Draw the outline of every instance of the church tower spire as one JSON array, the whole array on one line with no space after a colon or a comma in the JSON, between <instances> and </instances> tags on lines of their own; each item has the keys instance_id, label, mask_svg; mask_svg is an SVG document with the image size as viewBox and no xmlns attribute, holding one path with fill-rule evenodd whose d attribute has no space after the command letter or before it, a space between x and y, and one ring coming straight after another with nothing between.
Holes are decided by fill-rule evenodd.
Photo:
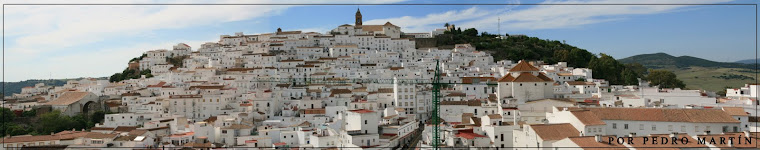
<instances>
[{"instance_id":1,"label":"church tower spire","mask_svg":"<svg viewBox=\"0 0 760 150\"><path fill-rule=\"evenodd\" d=\"M357 10L355 17L355 26L361 26L362 24L362 16L360 11L358 7Z\"/></svg>"}]
</instances>

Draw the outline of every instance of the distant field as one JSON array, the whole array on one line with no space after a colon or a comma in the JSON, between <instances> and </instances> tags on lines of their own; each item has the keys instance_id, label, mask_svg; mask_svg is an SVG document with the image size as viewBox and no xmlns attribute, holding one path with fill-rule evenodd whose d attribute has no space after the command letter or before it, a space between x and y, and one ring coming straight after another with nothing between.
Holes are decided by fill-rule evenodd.
<instances>
[{"instance_id":1,"label":"distant field","mask_svg":"<svg viewBox=\"0 0 760 150\"><path fill-rule=\"evenodd\" d=\"M740 87L747 83L753 83L757 82L757 78L756 74L751 69L731 68L716 68L694 67L687 67L689 68L675 69L667 69L673 71L678 77L681 80L686 84L688 89L702 89L715 92L720 91L724 91L726 86L734 88Z\"/></svg>"}]
</instances>

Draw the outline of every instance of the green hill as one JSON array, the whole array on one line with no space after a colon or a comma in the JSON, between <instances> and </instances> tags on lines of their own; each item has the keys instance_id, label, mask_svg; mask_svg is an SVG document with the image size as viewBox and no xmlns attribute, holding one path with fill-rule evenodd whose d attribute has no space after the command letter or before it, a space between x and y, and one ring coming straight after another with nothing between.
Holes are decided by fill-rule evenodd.
<instances>
[{"instance_id":1,"label":"green hill","mask_svg":"<svg viewBox=\"0 0 760 150\"><path fill-rule=\"evenodd\" d=\"M717 62L695 57L689 56L681 56L677 57L664 53L656 53L652 54L645 54L637 55L617 60L623 63L638 63L644 65L645 67L654 69L661 68L675 68L698 67L709 67L732 68L743 68L750 69L754 67L754 65L750 65L738 63Z\"/></svg>"},{"instance_id":2,"label":"green hill","mask_svg":"<svg viewBox=\"0 0 760 150\"><path fill-rule=\"evenodd\" d=\"M755 59L747 59L743 60L740 60L735 62L735 63L750 64L754 64L758 61Z\"/></svg>"},{"instance_id":3,"label":"green hill","mask_svg":"<svg viewBox=\"0 0 760 150\"><path fill-rule=\"evenodd\" d=\"M742 86L747 83L756 83L754 64L731 63L725 62L717 62L690 56L681 56L677 57L664 53L655 53L653 54L642 54L618 60L623 63L638 63L650 69L664 69L672 71L676 74L678 79L683 81L688 89L702 89L710 91L724 91L728 87L734 88Z\"/></svg>"}]
</instances>

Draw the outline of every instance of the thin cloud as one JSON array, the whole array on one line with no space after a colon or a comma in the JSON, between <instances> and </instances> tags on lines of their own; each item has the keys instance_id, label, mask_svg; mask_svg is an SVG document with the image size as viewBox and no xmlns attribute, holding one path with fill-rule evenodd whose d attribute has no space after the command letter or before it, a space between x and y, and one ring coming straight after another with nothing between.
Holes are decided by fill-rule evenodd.
<instances>
[{"instance_id":1,"label":"thin cloud","mask_svg":"<svg viewBox=\"0 0 760 150\"><path fill-rule=\"evenodd\" d=\"M390 22L395 25L402 27L402 31L407 32L428 32L436 28L442 28L443 25L448 22L454 22L467 20L471 20L475 18L487 16L492 14L496 12L491 11L483 10L477 7L473 7L466 9L458 11L454 10L441 13L432 13L425 16L419 17L405 16L392 18L367 20L365 24L383 24L386 22Z\"/></svg>"},{"instance_id":2,"label":"thin cloud","mask_svg":"<svg viewBox=\"0 0 760 150\"><path fill-rule=\"evenodd\" d=\"M689 7L689 5L540 5L529 8L492 15L471 21L462 23L461 26L466 27L475 27L479 29L492 30L496 30L497 26L495 20L500 18L503 29L518 30L532 30L547 29L570 28L579 27L585 25L620 20L622 17L630 15L642 15L666 13ZM727 2L731 0L700 0L688 1L666 0L643 0L639 1L634 1L631 3L652 4L680 3L687 4L705 4ZM607 0L598 0L594 1L551 1L543 2L546 4L603 4L626 3L626 2Z\"/></svg>"}]
</instances>

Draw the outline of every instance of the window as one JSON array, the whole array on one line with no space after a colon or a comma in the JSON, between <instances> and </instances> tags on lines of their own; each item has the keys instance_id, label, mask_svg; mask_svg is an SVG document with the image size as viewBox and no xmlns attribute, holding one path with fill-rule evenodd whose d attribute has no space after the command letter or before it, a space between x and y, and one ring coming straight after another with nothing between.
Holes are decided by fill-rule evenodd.
<instances>
[{"instance_id":1,"label":"window","mask_svg":"<svg viewBox=\"0 0 760 150\"><path fill-rule=\"evenodd\" d=\"M642 130L643 130L644 126L644 124L640 124L639 129Z\"/></svg>"},{"instance_id":2,"label":"window","mask_svg":"<svg viewBox=\"0 0 760 150\"><path fill-rule=\"evenodd\" d=\"M681 127L681 132L686 132L686 128L683 124Z\"/></svg>"},{"instance_id":3,"label":"window","mask_svg":"<svg viewBox=\"0 0 760 150\"><path fill-rule=\"evenodd\" d=\"M628 124L624 124L624 129L628 129Z\"/></svg>"},{"instance_id":4,"label":"window","mask_svg":"<svg viewBox=\"0 0 760 150\"><path fill-rule=\"evenodd\" d=\"M617 124L615 123L613 123L612 126L613 129L617 129Z\"/></svg>"},{"instance_id":5,"label":"window","mask_svg":"<svg viewBox=\"0 0 760 150\"><path fill-rule=\"evenodd\" d=\"M656 125L652 125L652 131L656 131Z\"/></svg>"},{"instance_id":6,"label":"window","mask_svg":"<svg viewBox=\"0 0 760 150\"><path fill-rule=\"evenodd\" d=\"M668 125L668 131L673 131L673 125Z\"/></svg>"}]
</instances>

